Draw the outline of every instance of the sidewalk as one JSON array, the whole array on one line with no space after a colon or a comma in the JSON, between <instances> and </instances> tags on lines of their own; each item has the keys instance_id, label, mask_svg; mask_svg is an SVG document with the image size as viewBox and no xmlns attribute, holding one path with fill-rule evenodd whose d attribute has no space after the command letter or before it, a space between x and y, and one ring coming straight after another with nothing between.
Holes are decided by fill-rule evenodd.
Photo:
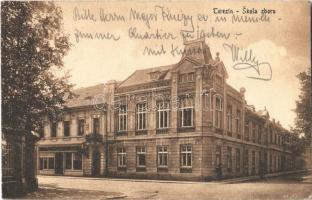
<instances>
[{"instance_id":1,"label":"sidewalk","mask_svg":"<svg viewBox=\"0 0 312 200\"><path fill-rule=\"evenodd\" d=\"M228 184L235 183L239 183L249 181L261 179L261 177L257 175L258 176L254 176L242 177L239 178L227 179L220 182ZM301 173L312 171L311 169L307 169L303 170L297 170L293 171L281 172L267 174L263 177L265 178L268 178L275 177L279 176L292 174Z\"/></svg>"},{"instance_id":2,"label":"sidewalk","mask_svg":"<svg viewBox=\"0 0 312 200\"><path fill-rule=\"evenodd\" d=\"M165 180L159 180L139 179L135 179L115 178L95 177L91 177L63 176L52 176L56 178L74 179L95 180L102 180L119 181L140 182L164 183L168 183L189 184L199 184L197 183L206 184L225 184L240 183L260 179L260 176L256 175L258 176L239 177L239 178L226 179L218 181L198 182L200 181L185 181ZM298 170L294 171L282 172L267 174L263 177L267 178L274 177L291 174L301 173L305 172L312 171L311 169L306 169L308 170ZM38 175L38 177L47 177L50 175Z\"/></svg>"}]
</instances>

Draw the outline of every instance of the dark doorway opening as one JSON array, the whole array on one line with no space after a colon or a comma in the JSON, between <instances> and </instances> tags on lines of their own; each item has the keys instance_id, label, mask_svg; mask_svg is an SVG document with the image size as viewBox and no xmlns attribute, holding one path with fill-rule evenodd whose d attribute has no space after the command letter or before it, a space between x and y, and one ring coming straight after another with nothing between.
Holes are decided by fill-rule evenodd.
<instances>
[{"instance_id":1,"label":"dark doorway opening","mask_svg":"<svg viewBox=\"0 0 312 200\"><path fill-rule=\"evenodd\" d=\"M93 151L92 160L92 176L99 176L100 174L100 152L98 150L94 150L96 151Z\"/></svg>"},{"instance_id":2,"label":"dark doorway opening","mask_svg":"<svg viewBox=\"0 0 312 200\"><path fill-rule=\"evenodd\" d=\"M62 175L63 173L63 153L61 152L57 152L59 153L55 153L55 174L59 174Z\"/></svg>"}]
</instances>

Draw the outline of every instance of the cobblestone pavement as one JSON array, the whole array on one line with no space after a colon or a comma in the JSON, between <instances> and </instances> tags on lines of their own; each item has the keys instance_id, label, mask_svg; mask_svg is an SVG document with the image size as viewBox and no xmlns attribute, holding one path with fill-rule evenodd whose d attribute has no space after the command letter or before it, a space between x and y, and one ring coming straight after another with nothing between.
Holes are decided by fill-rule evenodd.
<instances>
[{"instance_id":1,"label":"cobblestone pavement","mask_svg":"<svg viewBox=\"0 0 312 200\"><path fill-rule=\"evenodd\" d=\"M159 181L130 180L110 179L103 178L71 177L47 176L39 176L39 190L24 197L27 199L188 199L192 200L203 199L253 199L312 199L312 172L272 178L244 183L228 184L212 182L181 182Z\"/></svg>"}]
</instances>

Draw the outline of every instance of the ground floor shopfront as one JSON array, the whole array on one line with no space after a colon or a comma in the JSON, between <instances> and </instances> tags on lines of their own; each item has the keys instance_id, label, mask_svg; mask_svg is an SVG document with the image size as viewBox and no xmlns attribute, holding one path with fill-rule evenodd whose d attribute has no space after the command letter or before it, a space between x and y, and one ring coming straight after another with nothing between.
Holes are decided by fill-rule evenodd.
<instances>
[{"instance_id":1,"label":"ground floor shopfront","mask_svg":"<svg viewBox=\"0 0 312 200\"><path fill-rule=\"evenodd\" d=\"M293 156L290 153L277 148L238 142L214 137L182 137L143 139L119 139L107 143L92 145L80 144L76 145L60 146L38 147L38 164L39 174L52 175L91 176L105 176L135 178L168 179L195 180L208 180L220 178L227 178L256 175L261 175L278 172L293 170L301 168L301 159Z\"/></svg>"},{"instance_id":2,"label":"ground floor shopfront","mask_svg":"<svg viewBox=\"0 0 312 200\"><path fill-rule=\"evenodd\" d=\"M104 150L103 145L93 146L86 146L83 144L79 144L75 145L66 145L62 146L58 145L54 146L38 147L38 173L44 175L58 175L81 176L100 176L104 174L105 165L104 154Z\"/></svg>"}]
</instances>

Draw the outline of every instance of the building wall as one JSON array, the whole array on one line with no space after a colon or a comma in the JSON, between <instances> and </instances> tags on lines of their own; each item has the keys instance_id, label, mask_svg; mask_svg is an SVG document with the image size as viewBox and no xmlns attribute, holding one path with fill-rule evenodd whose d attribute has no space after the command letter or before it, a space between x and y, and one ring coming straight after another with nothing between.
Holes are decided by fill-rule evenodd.
<instances>
[{"instance_id":1,"label":"building wall","mask_svg":"<svg viewBox=\"0 0 312 200\"><path fill-rule=\"evenodd\" d=\"M185 57L168 72L164 71L159 73L170 73L170 79L154 80L149 76L156 71L150 71L140 78L148 77L145 83L129 86L122 86L124 82L118 85L115 81L108 82L105 86L108 95L106 112L101 112L90 106L83 109L74 107L64 113L64 120L71 121L71 136L64 141L62 121L58 122L57 138L50 138L51 125L47 119L45 126L45 137L39 142L39 146L52 145L58 145L79 144L87 147L88 151L83 160L83 175L92 175L94 150L98 150L100 154L100 175L123 177L182 179L207 180L217 178L226 178L253 175L257 175L265 171L269 173L277 172L282 170L282 165L286 165L285 170L300 168L299 164L295 165L298 158L293 157L290 150L290 145L296 141L296 137L279 125L274 119L271 121L267 110L256 111L253 106L247 105L244 95L245 90L241 88L239 92L226 83L227 75L225 67L219 57L212 60L210 50L204 44L199 43L206 48L207 55L203 55L205 63L199 63L202 58L199 54L193 58ZM165 130L157 130L157 111L152 108L156 108L157 95L162 95L170 98L170 126ZM181 126L179 99L186 96L194 99L193 108L193 126L185 128ZM192 144L192 170L181 170L181 155L180 148L182 144ZM137 119L136 105L141 102L146 102L150 110L146 113L146 130L138 132L136 123ZM168 145L168 170L164 172L157 169L157 145ZM136 146L146 146L146 171L138 171L136 167ZM127 130L118 131L118 104L127 106ZM127 169L118 170L117 163L117 149L122 146L126 147L127 163ZM92 137L92 120L95 116L100 118L100 133L102 137L96 141ZM78 143L77 134L77 123L80 118L86 119L85 134ZM216 165L216 149L217 145L221 146L221 166ZM236 149L240 150L240 166L237 170ZM221 108L217 109L217 98L221 99ZM287 158L288 162L282 161L282 156ZM230 156L228 151L230 147L232 151ZM249 155L244 155L247 149ZM185 82L183 77L188 77ZM91 139L87 139L90 135Z\"/></svg>"},{"instance_id":2,"label":"building wall","mask_svg":"<svg viewBox=\"0 0 312 200\"><path fill-rule=\"evenodd\" d=\"M109 146L109 174L112 176L125 177L148 178L176 179L196 179L200 180L202 178L201 174L202 170L202 143L201 138L194 138L192 137L190 138L153 139L147 140L148 139L138 140L121 140L117 141ZM181 156L180 150L182 145L187 144L192 146L192 167L191 172L187 173L181 172L181 166L180 162ZM162 170L157 167L157 146L168 146L168 167L166 170ZM146 170L143 172L138 170L136 164L136 147L141 146L146 146ZM126 169L118 170L117 163L117 147L124 147L126 150L127 165Z\"/></svg>"}]
</instances>

